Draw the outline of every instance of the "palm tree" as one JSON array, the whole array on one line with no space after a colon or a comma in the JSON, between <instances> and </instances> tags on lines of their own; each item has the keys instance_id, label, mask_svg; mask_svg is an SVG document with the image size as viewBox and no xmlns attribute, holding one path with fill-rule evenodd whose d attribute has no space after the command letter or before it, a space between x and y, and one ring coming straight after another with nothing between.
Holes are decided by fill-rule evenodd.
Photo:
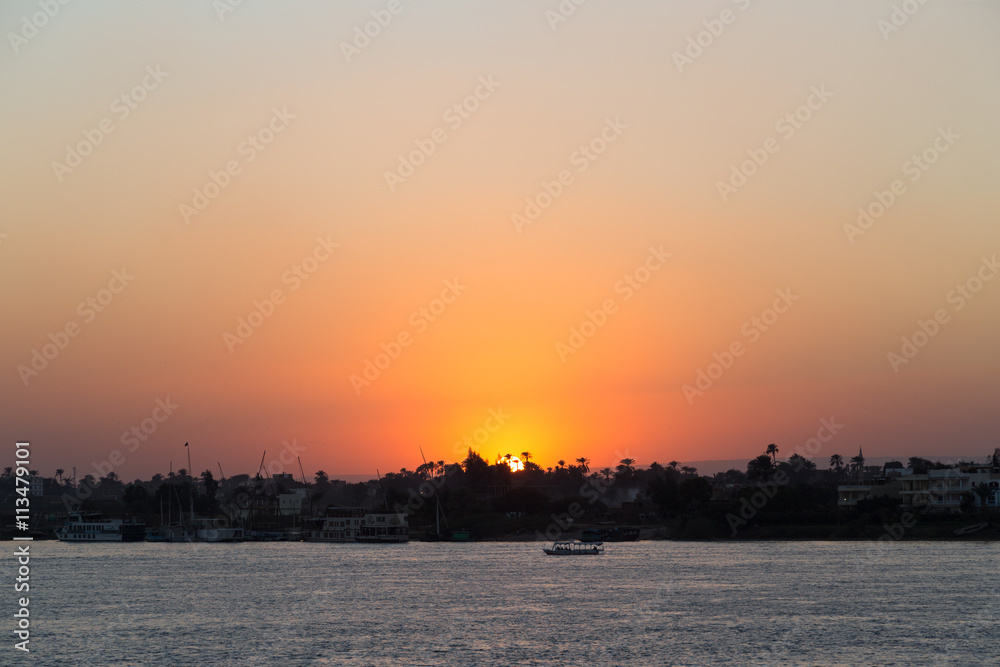
<instances>
[{"instance_id":1,"label":"palm tree","mask_svg":"<svg viewBox=\"0 0 1000 667\"><path fill-rule=\"evenodd\" d=\"M606 482L610 482L611 477L614 472L608 467L604 467L599 472L604 478Z\"/></svg>"},{"instance_id":2,"label":"palm tree","mask_svg":"<svg viewBox=\"0 0 1000 667\"><path fill-rule=\"evenodd\" d=\"M668 462L667 468L676 473L679 465L679 462L675 460Z\"/></svg>"},{"instance_id":3,"label":"palm tree","mask_svg":"<svg viewBox=\"0 0 1000 667\"><path fill-rule=\"evenodd\" d=\"M690 466L682 466L681 469L682 473L686 475L693 475L697 473L697 468Z\"/></svg>"},{"instance_id":4,"label":"palm tree","mask_svg":"<svg viewBox=\"0 0 1000 667\"><path fill-rule=\"evenodd\" d=\"M766 481L771 477L774 471L775 467L773 460L766 454L762 454L748 462L747 469L747 475L748 479Z\"/></svg>"},{"instance_id":5,"label":"palm tree","mask_svg":"<svg viewBox=\"0 0 1000 667\"><path fill-rule=\"evenodd\" d=\"M59 481L60 485L64 484L63 483L63 477L65 470L60 468L61 469L56 469L55 474Z\"/></svg>"},{"instance_id":6,"label":"palm tree","mask_svg":"<svg viewBox=\"0 0 1000 667\"><path fill-rule=\"evenodd\" d=\"M557 463L557 470L561 469L565 467L565 460L558 460Z\"/></svg>"},{"instance_id":7,"label":"palm tree","mask_svg":"<svg viewBox=\"0 0 1000 667\"><path fill-rule=\"evenodd\" d=\"M864 467L865 459L860 453L859 455L851 458L850 461L850 466L852 471L859 476L862 474Z\"/></svg>"},{"instance_id":8,"label":"palm tree","mask_svg":"<svg viewBox=\"0 0 1000 667\"><path fill-rule=\"evenodd\" d=\"M526 467L532 456L531 452L527 451L521 453L521 457L522 461Z\"/></svg>"},{"instance_id":9,"label":"palm tree","mask_svg":"<svg viewBox=\"0 0 1000 667\"><path fill-rule=\"evenodd\" d=\"M844 463L844 461L842 456L838 454L835 454L830 457L829 463L831 468L833 468L837 473L841 473Z\"/></svg>"},{"instance_id":10,"label":"palm tree","mask_svg":"<svg viewBox=\"0 0 1000 667\"><path fill-rule=\"evenodd\" d=\"M580 464L580 467L583 473L586 474L590 472L589 463L590 463L590 459L583 457L576 458L576 462Z\"/></svg>"},{"instance_id":11,"label":"palm tree","mask_svg":"<svg viewBox=\"0 0 1000 667\"><path fill-rule=\"evenodd\" d=\"M772 443L767 446L765 454L772 456L772 463L776 464L776 455L779 450L776 444Z\"/></svg>"},{"instance_id":12,"label":"palm tree","mask_svg":"<svg viewBox=\"0 0 1000 667\"><path fill-rule=\"evenodd\" d=\"M635 459L631 458L624 458L619 461L625 473L630 474L635 471L632 466L635 464Z\"/></svg>"}]
</instances>

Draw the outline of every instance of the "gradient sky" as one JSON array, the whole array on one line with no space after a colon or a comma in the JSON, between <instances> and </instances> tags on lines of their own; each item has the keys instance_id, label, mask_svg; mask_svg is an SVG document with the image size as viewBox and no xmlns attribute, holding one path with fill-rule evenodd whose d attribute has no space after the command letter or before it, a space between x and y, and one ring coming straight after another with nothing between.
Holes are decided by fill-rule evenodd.
<instances>
[{"instance_id":1,"label":"gradient sky","mask_svg":"<svg viewBox=\"0 0 1000 667\"><path fill-rule=\"evenodd\" d=\"M353 474L416 467L422 449L429 459L461 460L467 436L485 456L529 450L542 467L586 455L599 468L628 456L640 463L754 457L773 441L787 457L831 418L843 426L816 454L984 456L997 445L1000 280L986 282L970 301L951 293L1000 251L997 177L1000 172L1000 2L930 1L890 33L893 3L879 0L658 2L590 0L556 24L557 0L400 1L400 11L348 62L343 47L390 2L245 2L222 16L210 0L72 2L32 31L37 2L11 0L0 7L1 238L0 430L9 442L28 438L43 474L76 466L80 477L119 451L118 475L128 480L186 466L183 442L191 442L194 468L250 473L294 440L307 473ZM769 141L779 149L724 201L717 184ZM511 219L565 169L568 185L532 223L519 229ZM227 345L226 336L276 289L285 298L244 343ZM558 346L609 298L615 310L575 353L561 357ZM186 221L181 209L232 160L239 171L206 207ZM437 130L446 139L392 190L385 175ZM898 178L904 191L862 235L845 228ZM404 331L412 342L358 392L351 379ZM946 321L907 364L889 359L939 309ZM20 369L69 323L80 329L36 376ZM618 282L644 265L653 247L671 256L629 299ZM702 395L684 393L735 342L744 350ZM319 237L339 246L299 285L287 272L314 252ZM138 446L121 440L168 399L176 406ZM751 331L781 289L798 298L766 331ZM98 313L87 306L123 267L132 278ZM101 141L68 173L58 167L87 132ZM281 128L260 151L242 143L272 123ZM603 133L614 138L593 161L577 152ZM465 288L449 303L434 304L449 280ZM927 149L937 161L917 173L907 162ZM479 89L466 118L445 114ZM133 110L115 101L147 81ZM678 67L690 39L708 46ZM792 131L778 121L797 110L805 119ZM437 308L434 322L421 320L420 308Z\"/></svg>"}]
</instances>

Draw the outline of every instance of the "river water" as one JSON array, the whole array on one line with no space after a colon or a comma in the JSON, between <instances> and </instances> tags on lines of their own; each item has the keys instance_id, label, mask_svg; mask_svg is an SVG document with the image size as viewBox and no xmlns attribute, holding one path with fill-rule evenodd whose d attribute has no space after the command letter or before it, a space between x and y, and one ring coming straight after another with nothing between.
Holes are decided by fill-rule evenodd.
<instances>
[{"instance_id":1,"label":"river water","mask_svg":"<svg viewBox=\"0 0 1000 667\"><path fill-rule=\"evenodd\" d=\"M996 576L1000 545L991 543L647 542L608 544L605 556L569 558L544 556L539 543L411 544L389 545L295 543L195 544L85 544L32 542L30 655L13 650L12 621L7 620L0 663L51 665L483 665L679 664L880 665L1000 664L1000 577ZM0 564L5 581L13 581L16 562L8 555ZM5 618L11 619L15 597L9 588L2 601Z\"/></svg>"}]
</instances>

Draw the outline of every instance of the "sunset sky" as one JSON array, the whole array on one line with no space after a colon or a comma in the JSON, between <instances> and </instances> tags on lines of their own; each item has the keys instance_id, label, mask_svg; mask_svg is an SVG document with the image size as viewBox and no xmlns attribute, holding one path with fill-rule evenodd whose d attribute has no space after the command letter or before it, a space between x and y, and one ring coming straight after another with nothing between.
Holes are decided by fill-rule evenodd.
<instances>
[{"instance_id":1,"label":"sunset sky","mask_svg":"<svg viewBox=\"0 0 1000 667\"><path fill-rule=\"evenodd\" d=\"M195 471L254 472L265 449L272 461L294 441L308 476L322 468L332 476L416 468L421 458L461 461L469 442L486 457L528 450L542 467L586 455L595 467L613 466L623 457L649 462L753 458L773 441L785 457L817 434L825 418L843 426L813 455L984 456L996 447L1000 324L1000 187L1000 3L952 0L905 4L912 15L883 0L657 2L538 0L299 2L177 0L168 3L8 1L0 7L1 272L0 427L9 444L29 439L41 473L76 467L80 478L119 452L114 469L124 481L186 466L184 443L190 441Z\"/></svg>"}]
</instances>

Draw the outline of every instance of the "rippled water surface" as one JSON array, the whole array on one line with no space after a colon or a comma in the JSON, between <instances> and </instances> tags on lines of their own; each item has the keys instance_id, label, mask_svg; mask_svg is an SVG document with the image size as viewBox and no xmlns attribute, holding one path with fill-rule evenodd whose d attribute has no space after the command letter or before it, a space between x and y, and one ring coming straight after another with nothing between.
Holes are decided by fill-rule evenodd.
<instances>
[{"instance_id":1,"label":"rippled water surface","mask_svg":"<svg viewBox=\"0 0 1000 667\"><path fill-rule=\"evenodd\" d=\"M77 544L38 542L32 544L31 664L312 665L678 664L928 665L1000 664L1000 580L997 576L999 545L974 543L772 543L698 543L648 542L609 544L604 557L548 558L536 543L362 545L301 543L191 544ZM5 581L13 580L12 558L1 562ZM10 592L3 599L5 613L14 601ZM1 654L13 654L9 642Z\"/></svg>"}]
</instances>

